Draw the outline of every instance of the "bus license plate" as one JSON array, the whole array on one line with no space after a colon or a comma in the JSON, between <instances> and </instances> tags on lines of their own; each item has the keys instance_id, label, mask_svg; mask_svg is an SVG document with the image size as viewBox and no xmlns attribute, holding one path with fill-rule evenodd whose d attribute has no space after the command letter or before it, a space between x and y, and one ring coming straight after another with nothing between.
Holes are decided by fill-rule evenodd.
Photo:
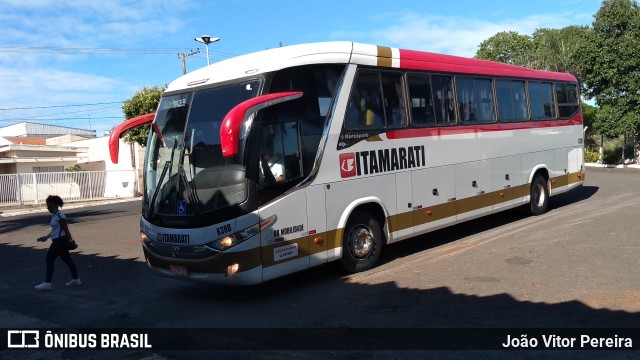
<instances>
[{"instance_id":1,"label":"bus license plate","mask_svg":"<svg viewBox=\"0 0 640 360\"><path fill-rule=\"evenodd\" d=\"M172 274L176 276L187 276L188 274L188 272L187 267L183 266L174 265L170 265L170 269Z\"/></svg>"}]
</instances>

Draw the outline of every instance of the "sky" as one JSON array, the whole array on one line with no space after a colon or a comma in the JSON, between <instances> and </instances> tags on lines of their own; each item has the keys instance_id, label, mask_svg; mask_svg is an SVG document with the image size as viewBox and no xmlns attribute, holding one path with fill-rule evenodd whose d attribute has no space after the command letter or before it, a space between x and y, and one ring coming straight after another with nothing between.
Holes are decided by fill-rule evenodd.
<instances>
[{"instance_id":1,"label":"sky","mask_svg":"<svg viewBox=\"0 0 640 360\"><path fill-rule=\"evenodd\" d=\"M95 1L73 0L0 0L0 127L24 121L95 130L99 137L124 120L121 104L144 86L163 86L182 75L182 64L179 56L199 49L201 53L185 57L187 72L207 65L205 46L193 39L206 34L221 40L209 46L210 62L215 63L232 57L279 46L322 41L351 41L470 57L474 55L480 43L500 31L513 31L529 35L539 28L560 28L571 25L590 25L601 4L600 0L541 0L537 1L497 0L416 1L408 0L381 1L375 0L231 0L211 1L183 0L107 0Z\"/></svg>"}]
</instances>

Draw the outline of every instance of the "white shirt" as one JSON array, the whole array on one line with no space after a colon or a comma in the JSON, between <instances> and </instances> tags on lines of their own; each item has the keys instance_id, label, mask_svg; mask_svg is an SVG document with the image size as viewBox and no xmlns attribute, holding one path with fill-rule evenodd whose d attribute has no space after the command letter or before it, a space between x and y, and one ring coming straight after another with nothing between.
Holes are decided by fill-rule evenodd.
<instances>
[{"instance_id":1,"label":"white shirt","mask_svg":"<svg viewBox=\"0 0 640 360\"><path fill-rule=\"evenodd\" d=\"M283 166L279 163L273 163L269 165L269 167L274 177L277 178L284 175L283 168Z\"/></svg>"},{"instance_id":2,"label":"white shirt","mask_svg":"<svg viewBox=\"0 0 640 360\"><path fill-rule=\"evenodd\" d=\"M279 177L284 176L284 170L283 165L277 162L275 163L268 162L269 170L270 168L272 175L273 173L274 178L278 178ZM262 172L263 171L262 162L262 160L260 166L260 171Z\"/></svg>"},{"instance_id":3,"label":"white shirt","mask_svg":"<svg viewBox=\"0 0 640 360\"><path fill-rule=\"evenodd\" d=\"M60 219L66 219L66 217L63 212L59 210L59 211L54 214L51 219L50 223L52 230L50 234L51 238L54 239L59 238L66 235L65 231L62 228L60 223Z\"/></svg>"}]
</instances>

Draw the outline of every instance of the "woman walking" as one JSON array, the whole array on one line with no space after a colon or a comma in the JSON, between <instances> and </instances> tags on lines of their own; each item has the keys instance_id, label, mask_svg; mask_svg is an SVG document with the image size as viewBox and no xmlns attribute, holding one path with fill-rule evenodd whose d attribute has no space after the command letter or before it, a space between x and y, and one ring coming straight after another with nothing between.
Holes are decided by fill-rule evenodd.
<instances>
[{"instance_id":1,"label":"woman walking","mask_svg":"<svg viewBox=\"0 0 640 360\"><path fill-rule=\"evenodd\" d=\"M48 250L46 257L46 280L41 284L34 287L38 290L52 290L51 284L54 271L54 265L55 259L59 256L67 264L72 276L72 280L65 285L68 286L77 286L82 284L78 276L77 269L69 253L69 242L72 238L68 226L65 214L60 209L63 205L63 199L55 195L51 195L46 198L46 203L48 211L53 214L50 223L52 229L49 234L38 238L37 241L42 242L46 241L51 236L52 242Z\"/></svg>"}]
</instances>

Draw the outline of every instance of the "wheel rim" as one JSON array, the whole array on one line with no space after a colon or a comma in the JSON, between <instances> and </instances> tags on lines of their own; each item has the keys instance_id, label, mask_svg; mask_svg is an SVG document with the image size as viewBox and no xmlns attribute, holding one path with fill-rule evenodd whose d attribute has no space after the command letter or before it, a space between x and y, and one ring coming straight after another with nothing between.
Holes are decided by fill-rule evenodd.
<instances>
[{"instance_id":1,"label":"wheel rim","mask_svg":"<svg viewBox=\"0 0 640 360\"><path fill-rule=\"evenodd\" d=\"M366 257L367 255L371 253L374 247L374 238L371 230L369 227L362 225L356 225L350 232L348 236L347 244L349 252L354 258L359 259Z\"/></svg>"},{"instance_id":2,"label":"wheel rim","mask_svg":"<svg viewBox=\"0 0 640 360\"><path fill-rule=\"evenodd\" d=\"M538 207L542 207L544 204L546 200L546 194L544 190L544 185L541 183L537 183L536 186L536 201L535 201Z\"/></svg>"}]
</instances>

